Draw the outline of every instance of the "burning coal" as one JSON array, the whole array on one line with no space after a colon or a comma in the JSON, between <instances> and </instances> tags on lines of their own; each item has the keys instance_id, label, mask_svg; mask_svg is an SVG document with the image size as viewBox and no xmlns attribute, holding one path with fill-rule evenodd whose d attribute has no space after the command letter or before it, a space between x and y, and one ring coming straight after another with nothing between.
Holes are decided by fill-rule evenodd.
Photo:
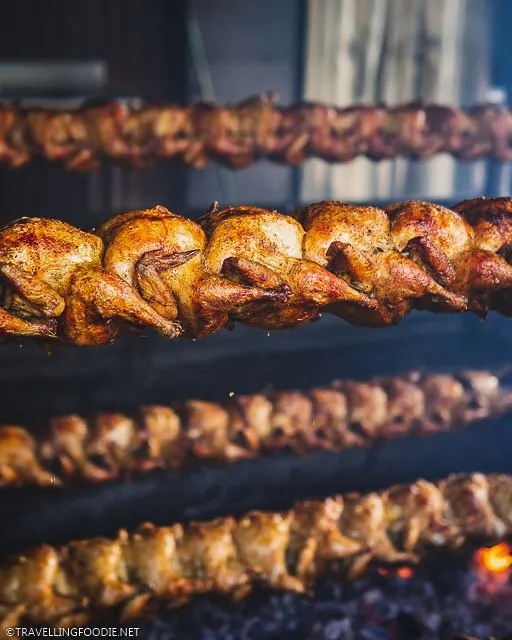
<instances>
[{"instance_id":1,"label":"burning coal","mask_svg":"<svg viewBox=\"0 0 512 640\"><path fill-rule=\"evenodd\" d=\"M477 550L474 556L472 578L469 583L468 592L471 599L475 601L491 601L508 610L512 611L512 548L507 542L502 542L491 547L484 547Z\"/></svg>"},{"instance_id":2,"label":"burning coal","mask_svg":"<svg viewBox=\"0 0 512 640\"><path fill-rule=\"evenodd\" d=\"M503 542L492 547L479 549L475 556L477 562L483 571L485 571L495 575L500 575L507 574L512 565L512 549L507 543Z\"/></svg>"}]
</instances>

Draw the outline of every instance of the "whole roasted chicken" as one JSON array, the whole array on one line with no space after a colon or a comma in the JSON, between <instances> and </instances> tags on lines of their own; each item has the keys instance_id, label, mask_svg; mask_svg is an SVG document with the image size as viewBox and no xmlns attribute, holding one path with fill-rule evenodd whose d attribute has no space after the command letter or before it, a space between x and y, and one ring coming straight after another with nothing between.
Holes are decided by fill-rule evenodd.
<instances>
[{"instance_id":1,"label":"whole roasted chicken","mask_svg":"<svg viewBox=\"0 0 512 640\"><path fill-rule=\"evenodd\" d=\"M214 206L208 214L199 221L210 239L205 252L205 263L213 272L225 274L230 279L265 290L282 290L288 293L286 303L271 301L247 306L234 316L242 322L266 329L279 329L298 326L318 316L321 308L331 304L351 304L358 309L376 308L375 302L337 276L303 255L304 230L300 224L291 217L272 211L246 206L233 207L220 211Z\"/></svg>"},{"instance_id":2,"label":"whole roasted chicken","mask_svg":"<svg viewBox=\"0 0 512 640\"><path fill-rule=\"evenodd\" d=\"M251 287L222 276L227 258L213 264L205 233L196 223L168 211L162 206L151 210L132 212L114 218L99 228L98 234L105 242L104 266L107 271L114 273L138 291L157 313L171 321L179 320L189 336L200 337L211 333L228 324L231 318L243 316L245 309L250 309L252 303L266 301L286 301L290 291L284 282L273 282L264 287L251 282ZM242 245L243 231L235 230L234 242ZM253 314L257 312L257 307L253 306ZM274 256L278 253L274 246Z\"/></svg>"},{"instance_id":3,"label":"whole roasted chicken","mask_svg":"<svg viewBox=\"0 0 512 640\"><path fill-rule=\"evenodd\" d=\"M268 391L252 395L236 395L221 404L198 399L190 399L167 406L151 405L142 407L132 414L106 412L87 416L74 414L54 416L36 436L32 429L14 425L0 425L0 485L69 485L85 482L99 482L115 478L128 480L133 474L165 467L185 468L193 459L216 464L225 464L284 451L298 455L317 450L337 451L357 446L369 446L406 435L421 436L456 429L482 419L500 416L512 410L512 390L501 384L499 376L487 371L465 371L458 374L411 374L365 381L336 381L325 387L306 390Z\"/></svg>"},{"instance_id":4,"label":"whole roasted chicken","mask_svg":"<svg viewBox=\"0 0 512 640\"><path fill-rule=\"evenodd\" d=\"M175 337L181 333L179 325L159 314L141 297L137 291L115 273L104 268L102 262L104 247L100 237L79 230L61 221L37 218L22 218L4 227L0 233L0 266L2 301L0 312L0 330L3 336L29 336L51 338L59 336L77 345L100 344L114 340L124 323L152 327L168 337Z\"/></svg>"}]
</instances>

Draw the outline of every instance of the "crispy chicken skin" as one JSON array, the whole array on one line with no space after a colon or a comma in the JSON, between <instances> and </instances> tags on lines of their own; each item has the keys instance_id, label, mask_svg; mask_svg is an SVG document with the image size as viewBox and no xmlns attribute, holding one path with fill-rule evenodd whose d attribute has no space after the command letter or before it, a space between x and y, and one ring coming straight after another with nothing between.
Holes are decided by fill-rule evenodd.
<instances>
[{"instance_id":1,"label":"crispy chicken skin","mask_svg":"<svg viewBox=\"0 0 512 640\"><path fill-rule=\"evenodd\" d=\"M1 432L0 459L0 485L8 485L16 483L16 478L24 477L27 484L59 484L58 480L54 475L43 468L38 459L37 444L34 438L25 429L15 426L5 425L0 428Z\"/></svg>"},{"instance_id":2,"label":"crispy chicken skin","mask_svg":"<svg viewBox=\"0 0 512 640\"><path fill-rule=\"evenodd\" d=\"M512 315L512 267L509 262L512 243L511 199L499 198L465 201L452 210L424 202L404 202L390 205L386 210L331 201L313 204L290 216L246 205L219 210L216 204L198 221L190 221L159 206L114 217L93 233L86 233L60 221L37 218L17 220L0 229L0 338L33 337L83 345L111 343L120 333L147 326L170 338L184 334L195 339L212 333L236 320L268 330L294 328L319 317L324 309L360 326L385 326L399 322L414 308L442 312L472 311L484 317L489 309Z\"/></svg>"},{"instance_id":3,"label":"crispy chicken skin","mask_svg":"<svg viewBox=\"0 0 512 640\"><path fill-rule=\"evenodd\" d=\"M189 335L199 338L220 329L252 303L267 300L286 300L288 290L281 287L244 286L221 276L222 262L219 269L212 268L206 237L203 230L192 221L171 213L161 206L152 210L123 214L106 223L97 231L106 244L104 263L106 269L115 273L139 291L158 313L171 320L179 319ZM235 237L239 244L242 236L240 231ZM257 306L253 312L257 314Z\"/></svg>"},{"instance_id":4,"label":"crispy chicken skin","mask_svg":"<svg viewBox=\"0 0 512 640\"><path fill-rule=\"evenodd\" d=\"M54 417L37 439L22 427L0 426L0 485L39 485L99 482L161 467L185 467L192 460L200 459L217 464L229 464L238 460L285 451L299 455L319 449L338 451L347 447L369 445L404 435L422 435L458 428L482 418L501 415L512 409L512 392L501 386L498 375L484 371L467 371L457 374L410 374L361 382L337 380L326 387L300 391L278 391L236 396L221 404L197 400L189 400L168 406L144 406L133 417L119 413L102 413L88 418L72 415Z\"/></svg>"},{"instance_id":5,"label":"crispy chicken skin","mask_svg":"<svg viewBox=\"0 0 512 640\"><path fill-rule=\"evenodd\" d=\"M298 213L306 231L304 242L305 257L320 264L340 277L346 279L355 287L373 296L382 302L377 309L362 312L351 305L348 312L339 304L330 309L355 324L359 323L359 317L364 317L364 324L381 325L396 323L409 313L414 303L434 307L434 300L438 309L465 310L466 299L444 288L435 278L409 258L402 248L395 245L389 217L384 210L371 207L360 207L334 202L325 202L313 205Z\"/></svg>"},{"instance_id":6,"label":"crispy chicken skin","mask_svg":"<svg viewBox=\"0 0 512 640\"><path fill-rule=\"evenodd\" d=\"M503 261L509 262L511 256L512 240L512 200L504 197L494 198L476 198L464 201L454 207L454 211L460 214L472 226L475 237L475 242L481 251L487 255L492 254L503 259L500 263L501 269L505 268ZM495 293L490 292L490 307L497 310L504 315L512 316L512 297L509 291L499 291ZM489 277L491 272L481 274L484 280ZM480 268L482 272L486 262L482 261ZM500 276L498 272L495 277L499 280ZM493 268L498 271L497 265Z\"/></svg>"},{"instance_id":7,"label":"crispy chicken skin","mask_svg":"<svg viewBox=\"0 0 512 640\"><path fill-rule=\"evenodd\" d=\"M512 476L472 474L451 476L435 484L422 480L376 493L340 496L321 501L303 501L286 513L251 512L237 519L227 517L204 523L161 527L145 524L132 533L121 531L115 539L97 538L72 542L59 548L43 546L3 561L0 565L0 629L30 623L74 626L86 624L113 609L123 622L154 614L157 604L177 606L194 595L209 592L241 597L257 582L270 588L307 593L319 575L341 565L347 578L352 579L360 575L373 560L379 563L416 563L429 547L458 547L471 537L493 541L512 533Z\"/></svg>"},{"instance_id":8,"label":"crispy chicken skin","mask_svg":"<svg viewBox=\"0 0 512 640\"><path fill-rule=\"evenodd\" d=\"M205 262L215 273L223 273L232 278L263 289L282 289L289 292L285 305L270 302L263 304L263 313L259 314L256 305L240 311L235 317L245 323L267 329L278 329L298 326L318 316L320 309L336 302L351 302L359 308L376 307L375 302L320 266L315 262L303 257L304 230L300 224L292 218L278 213L247 206L240 206L218 211L214 207L200 222L210 238L205 254Z\"/></svg>"},{"instance_id":9,"label":"crispy chicken skin","mask_svg":"<svg viewBox=\"0 0 512 640\"><path fill-rule=\"evenodd\" d=\"M61 221L38 218L21 218L0 229L0 271L3 304L0 308L0 336L28 336L50 338L60 337L64 340L78 345L101 344L112 341L119 333L123 322L152 327L171 337L180 334L177 325L163 318L131 287L114 273L102 268L103 248L102 240L95 235L81 231Z\"/></svg>"},{"instance_id":10,"label":"crispy chicken skin","mask_svg":"<svg viewBox=\"0 0 512 640\"><path fill-rule=\"evenodd\" d=\"M512 114L508 108L494 105L483 105L465 109L417 103L393 107L358 105L342 108L316 103L305 103L278 107L274 93L269 93L245 100L233 107L201 103L183 106L169 104L133 106L114 101L97 104L85 104L81 109L56 111L38 108L24 109L14 106L0 106L0 162L12 168L22 167L36 157L63 164L67 170L84 171L97 169L104 157L137 168L144 168L161 158L177 157L189 166L202 167L212 160L234 168L245 167L263 158L294 166L314 156L329 162L347 162L361 154L375 161L402 156L413 159L425 159L439 153L448 153L460 160L469 161L490 156L506 161L512 160Z\"/></svg>"},{"instance_id":11,"label":"crispy chicken skin","mask_svg":"<svg viewBox=\"0 0 512 640\"><path fill-rule=\"evenodd\" d=\"M512 281L512 269L509 263L500 255L500 251L509 244L512 238L512 228L507 215L496 216L493 223L498 249L489 250L481 234L482 223L488 219L489 207L500 207L500 198L496 204L482 200L480 204L480 215L474 221L474 227L469 224L467 216L459 214L457 208L453 211L441 206L418 202L399 203L386 208L391 219L392 233L396 246L402 251L408 253L424 269L435 275L441 284L455 293L463 296L468 302L469 309L477 313L485 314L487 309L497 307L492 303L497 293L510 288ZM462 209L471 206L471 200L461 204Z\"/></svg>"}]
</instances>

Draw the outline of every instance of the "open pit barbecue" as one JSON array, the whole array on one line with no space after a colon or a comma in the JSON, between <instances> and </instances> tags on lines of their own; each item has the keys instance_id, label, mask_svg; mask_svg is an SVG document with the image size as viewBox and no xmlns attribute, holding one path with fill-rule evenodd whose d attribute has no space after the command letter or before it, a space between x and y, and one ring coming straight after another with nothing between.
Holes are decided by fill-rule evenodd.
<instances>
[{"instance_id":1,"label":"open pit barbecue","mask_svg":"<svg viewBox=\"0 0 512 640\"><path fill-rule=\"evenodd\" d=\"M512 409L512 391L500 385L499 376L487 371L466 371L459 374L411 374L367 381L335 381L330 386L306 391L279 391L232 397L222 404L196 400L191 400L169 406L144 406L136 417L118 413L102 413L88 419L77 415L60 416L51 420L38 438L31 431L14 425L0 426L0 485L58 485L82 481L96 482L161 467L183 467L192 459L226 463L281 451L302 454L318 449L337 451L348 447L369 445L404 435L425 435L466 425L479 419L500 415Z\"/></svg>"},{"instance_id":2,"label":"open pit barbecue","mask_svg":"<svg viewBox=\"0 0 512 640\"><path fill-rule=\"evenodd\" d=\"M330 162L348 162L361 154L375 161L402 156L415 159L427 159L438 153L448 153L460 160L468 161L491 156L507 162L512 158L512 114L506 106L486 105L464 108L416 103L392 107L359 105L344 108L312 103L278 106L271 93L260 97L249 99L235 106L220 106L212 104L130 106L117 101L86 105L76 110L52 110L40 108L21 108L7 104L0 106L0 163L15 168L24 166L35 157L62 163L67 170L83 171L97 168L102 159L106 158L140 168L150 165L159 159L177 157L191 167L201 167L212 160L234 168L245 167L265 158L286 164L296 165L311 157L318 157Z\"/></svg>"},{"instance_id":3,"label":"open pit barbecue","mask_svg":"<svg viewBox=\"0 0 512 640\"><path fill-rule=\"evenodd\" d=\"M508 263L512 236L512 198L479 198L462 202L451 209L428 203L411 201L394 204L384 209L333 202L314 203L290 216L246 205L219 210L216 205L196 223L160 207L116 216L91 233L54 219L20 218L0 229L0 272L1 284L0 335L13 338L32 337L80 345L107 344L125 330L149 326L171 339L183 334L197 339L238 321L268 330L297 327L317 318L323 309L359 326L384 326L397 323L414 308L440 312L472 312L484 317L489 310L512 315L512 265Z\"/></svg>"},{"instance_id":4,"label":"open pit barbecue","mask_svg":"<svg viewBox=\"0 0 512 640\"><path fill-rule=\"evenodd\" d=\"M0 564L0 614L3 628L24 624L83 625L114 609L123 623L155 613L155 605L164 603L176 606L206 592L242 598L256 585L302 594L311 592L318 578L327 572L340 569L345 578L351 580L362 575L370 563L415 565L429 547L458 549L469 539L501 541L512 532L512 476L475 474L453 475L435 484L420 480L411 485L398 485L381 492L363 495L354 493L319 501L300 502L286 513L251 512L239 518L219 518L209 522L161 527L145 524L132 533L121 531L115 539L97 538L72 542L58 548L44 545L7 559Z\"/></svg>"}]
</instances>

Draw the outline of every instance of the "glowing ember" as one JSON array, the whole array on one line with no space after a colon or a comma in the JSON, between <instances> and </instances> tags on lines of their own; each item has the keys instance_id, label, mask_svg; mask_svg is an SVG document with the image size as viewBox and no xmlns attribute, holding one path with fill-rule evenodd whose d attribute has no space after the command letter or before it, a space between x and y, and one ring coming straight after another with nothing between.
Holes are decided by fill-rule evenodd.
<instances>
[{"instance_id":1,"label":"glowing ember","mask_svg":"<svg viewBox=\"0 0 512 640\"><path fill-rule=\"evenodd\" d=\"M400 578L404 579L408 579L412 577L413 575L413 570L409 567L401 567L397 569L396 573Z\"/></svg>"},{"instance_id":2,"label":"glowing ember","mask_svg":"<svg viewBox=\"0 0 512 640\"><path fill-rule=\"evenodd\" d=\"M388 575L393 575L398 577L402 579L410 579L413 575L413 569L407 566L403 566L392 570L387 569L382 567L378 569L378 573L383 576Z\"/></svg>"},{"instance_id":3,"label":"glowing ember","mask_svg":"<svg viewBox=\"0 0 512 640\"><path fill-rule=\"evenodd\" d=\"M512 560L511 549L508 544L504 542L490 548L482 548L477 551L476 558L481 567L492 573L502 573L507 571L512 565Z\"/></svg>"}]
</instances>

